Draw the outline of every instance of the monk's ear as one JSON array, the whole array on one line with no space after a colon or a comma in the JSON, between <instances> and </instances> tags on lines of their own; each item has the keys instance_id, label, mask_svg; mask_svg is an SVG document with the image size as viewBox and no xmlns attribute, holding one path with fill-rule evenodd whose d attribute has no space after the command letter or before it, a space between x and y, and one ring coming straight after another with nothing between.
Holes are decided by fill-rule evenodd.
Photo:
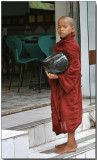
<instances>
[{"instance_id":1,"label":"monk's ear","mask_svg":"<svg viewBox=\"0 0 97 160\"><path fill-rule=\"evenodd\" d=\"M72 26L72 32L75 32L75 28L76 27Z\"/></svg>"}]
</instances>

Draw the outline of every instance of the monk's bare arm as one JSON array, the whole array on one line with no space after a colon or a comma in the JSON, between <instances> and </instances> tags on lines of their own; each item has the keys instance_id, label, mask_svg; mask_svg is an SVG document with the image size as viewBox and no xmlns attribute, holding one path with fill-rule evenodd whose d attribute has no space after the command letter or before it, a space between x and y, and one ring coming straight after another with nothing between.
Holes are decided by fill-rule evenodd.
<instances>
[{"instance_id":1,"label":"monk's bare arm","mask_svg":"<svg viewBox=\"0 0 97 160\"><path fill-rule=\"evenodd\" d=\"M45 71L48 78L51 79L58 79L58 76L55 74L47 73L49 72Z\"/></svg>"}]
</instances>

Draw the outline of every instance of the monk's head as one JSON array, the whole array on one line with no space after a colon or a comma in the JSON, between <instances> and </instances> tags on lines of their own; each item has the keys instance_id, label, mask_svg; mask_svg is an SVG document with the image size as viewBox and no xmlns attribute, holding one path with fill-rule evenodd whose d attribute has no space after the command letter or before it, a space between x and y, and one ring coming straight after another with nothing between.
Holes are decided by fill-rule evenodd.
<instances>
[{"instance_id":1,"label":"monk's head","mask_svg":"<svg viewBox=\"0 0 97 160\"><path fill-rule=\"evenodd\" d=\"M58 33L60 37L60 38L64 38L68 37L71 33L75 31L74 22L73 18L65 16L63 16L59 18L58 21Z\"/></svg>"}]
</instances>

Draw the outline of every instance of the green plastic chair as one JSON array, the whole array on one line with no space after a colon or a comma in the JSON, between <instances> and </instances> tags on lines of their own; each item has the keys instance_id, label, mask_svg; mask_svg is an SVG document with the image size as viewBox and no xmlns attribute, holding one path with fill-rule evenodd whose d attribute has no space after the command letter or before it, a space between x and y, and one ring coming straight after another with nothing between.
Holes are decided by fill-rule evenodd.
<instances>
[{"instance_id":1,"label":"green plastic chair","mask_svg":"<svg viewBox=\"0 0 97 160\"><path fill-rule=\"evenodd\" d=\"M13 51L13 55L17 63L23 64L36 60L40 59L38 58L40 57L36 57L38 56L31 58L33 57L25 58L20 58L22 50L22 42L19 38L13 37L9 37L6 39L6 43L9 48Z\"/></svg>"},{"instance_id":2,"label":"green plastic chair","mask_svg":"<svg viewBox=\"0 0 97 160\"><path fill-rule=\"evenodd\" d=\"M23 48L24 52L28 53L30 56L30 57L35 58L37 58L42 62L44 58L44 55L38 44L38 40L40 36L38 35L33 35L31 36L25 36L23 40ZM32 41L34 42L31 42Z\"/></svg>"},{"instance_id":3,"label":"green plastic chair","mask_svg":"<svg viewBox=\"0 0 97 160\"><path fill-rule=\"evenodd\" d=\"M55 35L44 35L46 36L41 36L38 41L39 46L42 51L45 55L45 58L51 55L55 44L56 44L56 39ZM42 69L41 71L41 76L42 74ZM49 84L48 82L48 84L47 87ZM43 73L45 74L45 72ZM46 76L47 75L45 75L45 76ZM46 79L46 81L47 81L47 80Z\"/></svg>"},{"instance_id":4,"label":"green plastic chair","mask_svg":"<svg viewBox=\"0 0 97 160\"><path fill-rule=\"evenodd\" d=\"M18 88L18 93L20 88L20 84L22 84L22 82L23 78L22 80L23 75L22 77L22 71L23 69L22 64L26 64L30 62L38 60L39 61L44 61L41 59L45 57L42 55L41 57L39 53L38 55L36 51L36 54L32 54L31 53L32 51L33 53L34 53L34 49L30 48L30 50L31 52L28 53L30 53L29 56L30 57L26 57L26 55L25 53L25 57L23 57L21 56L22 50L23 44L22 46L22 41L18 38L14 36L12 37L7 37L6 39L6 43L9 48L13 51L13 55L16 62L20 64L21 64L20 73L20 82ZM10 86L9 89L11 86L11 80L10 82Z\"/></svg>"},{"instance_id":5,"label":"green plastic chair","mask_svg":"<svg viewBox=\"0 0 97 160\"><path fill-rule=\"evenodd\" d=\"M13 35L22 40L23 38L24 40L25 35L21 34L17 34L19 35Z\"/></svg>"},{"instance_id":6,"label":"green plastic chair","mask_svg":"<svg viewBox=\"0 0 97 160\"><path fill-rule=\"evenodd\" d=\"M39 38L42 36L40 35L35 34L34 36L34 34L32 35L26 36L26 35L22 38L27 39L29 39L36 38L34 39Z\"/></svg>"},{"instance_id":7,"label":"green plastic chair","mask_svg":"<svg viewBox=\"0 0 97 160\"><path fill-rule=\"evenodd\" d=\"M56 39L55 35L44 35L46 36L41 36L39 39L38 43L40 48L44 53L46 56L47 57L51 55L55 44L56 44Z\"/></svg>"},{"instance_id":8,"label":"green plastic chair","mask_svg":"<svg viewBox=\"0 0 97 160\"><path fill-rule=\"evenodd\" d=\"M33 58L33 57L36 58L36 56L39 60L38 63L35 64L39 69L38 68L39 72L37 70L38 80L39 81L38 85L35 85L34 88L35 90L38 86L39 87L41 92L41 86L42 88L41 84L42 70L43 70L42 63L45 57L45 55L40 48L38 44L38 40L40 36L41 35L33 35L29 36L25 36L24 40L23 41L23 52ZM32 80L31 82L32 78L32 74L31 76L30 81L30 88L33 88L31 87L32 85ZM31 42L32 41L34 42Z\"/></svg>"}]
</instances>

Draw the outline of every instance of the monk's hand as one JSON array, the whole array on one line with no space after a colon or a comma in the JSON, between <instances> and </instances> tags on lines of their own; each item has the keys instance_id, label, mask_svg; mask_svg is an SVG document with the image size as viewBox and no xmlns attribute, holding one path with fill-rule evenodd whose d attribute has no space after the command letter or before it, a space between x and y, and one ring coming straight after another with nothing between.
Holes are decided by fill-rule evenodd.
<instances>
[{"instance_id":1,"label":"monk's hand","mask_svg":"<svg viewBox=\"0 0 97 160\"><path fill-rule=\"evenodd\" d=\"M45 71L48 78L51 79L58 79L58 75L56 74L52 74L47 72L49 71Z\"/></svg>"}]
</instances>

